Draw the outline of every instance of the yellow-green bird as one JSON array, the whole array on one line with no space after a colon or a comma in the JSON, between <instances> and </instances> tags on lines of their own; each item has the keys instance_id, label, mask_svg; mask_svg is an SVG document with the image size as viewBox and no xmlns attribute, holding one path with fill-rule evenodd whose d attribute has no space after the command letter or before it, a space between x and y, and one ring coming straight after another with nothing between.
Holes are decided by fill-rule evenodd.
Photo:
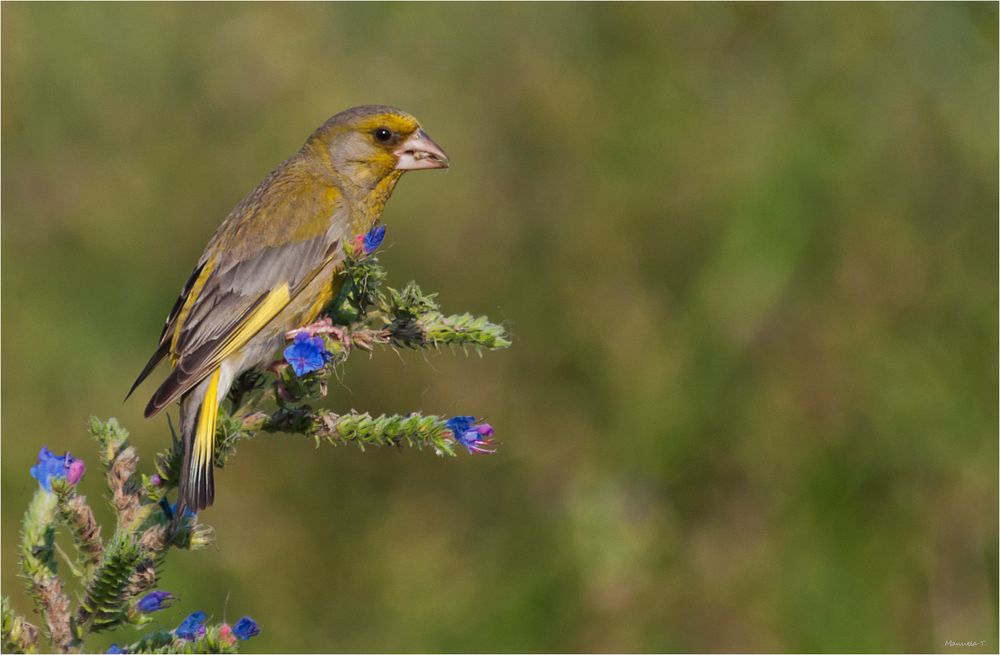
<instances>
[{"instance_id":1,"label":"yellow-green bird","mask_svg":"<svg viewBox=\"0 0 1000 655\"><path fill-rule=\"evenodd\" d=\"M424 132L415 117L391 107L370 105L351 108L332 117L310 136L300 151L272 172L229 213L208 244L170 312L155 352L129 391L129 396L165 356L173 369L144 408L147 419L180 397L180 420L184 446L178 508L203 509L214 501L213 469L217 410L235 378L245 371L268 363L285 341L285 332L313 322L340 289L346 244L378 223L385 205L401 175L408 170L447 168L450 162L441 148Z\"/></svg>"}]
</instances>

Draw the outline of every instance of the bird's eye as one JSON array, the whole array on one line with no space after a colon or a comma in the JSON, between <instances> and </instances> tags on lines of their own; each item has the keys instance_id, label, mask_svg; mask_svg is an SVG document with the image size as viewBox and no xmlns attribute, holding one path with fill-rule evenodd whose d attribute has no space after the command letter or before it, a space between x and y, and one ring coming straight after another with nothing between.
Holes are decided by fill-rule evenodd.
<instances>
[{"instance_id":1,"label":"bird's eye","mask_svg":"<svg viewBox=\"0 0 1000 655\"><path fill-rule=\"evenodd\" d=\"M382 127L375 129L374 136L376 140L382 143L387 143L391 141L393 137L393 133L389 129Z\"/></svg>"}]
</instances>

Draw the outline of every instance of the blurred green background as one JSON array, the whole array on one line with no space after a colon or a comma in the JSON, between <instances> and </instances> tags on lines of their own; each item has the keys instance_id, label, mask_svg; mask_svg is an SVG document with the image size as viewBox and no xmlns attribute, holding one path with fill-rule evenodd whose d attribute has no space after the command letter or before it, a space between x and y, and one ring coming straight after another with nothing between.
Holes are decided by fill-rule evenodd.
<instances>
[{"instance_id":1,"label":"blurred green background","mask_svg":"<svg viewBox=\"0 0 1000 655\"><path fill-rule=\"evenodd\" d=\"M381 353L352 361L328 400L333 408L485 415L503 446L495 457L439 459L428 453L319 448L301 437L273 437L247 444L219 478L218 503L202 517L218 531L209 551L171 554L161 586L182 595L182 604L156 618L168 627L196 608L231 620L251 613L264 631L245 651L941 651L952 641L986 640L981 651L997 651L998 499L998 93L997 4L653 5L4 4L2 9L3 587L26 610L16 571L17 524L36 483L26 473L43 443L87 458L92 470L81 486L95 500L103 492L84 422L89 414L120 417L147 458L167 442L166 420L140 417L151 383L124 407L121 398L150 353L175 295L222 216L329 116L354 104L385 102L415 113L454 159L450 172L407 175L388 206L385 263L395 286L412 279L439 293L445 311L488 313L516 335L511 351L478 357Z\"/></svg>"}]
</instances>

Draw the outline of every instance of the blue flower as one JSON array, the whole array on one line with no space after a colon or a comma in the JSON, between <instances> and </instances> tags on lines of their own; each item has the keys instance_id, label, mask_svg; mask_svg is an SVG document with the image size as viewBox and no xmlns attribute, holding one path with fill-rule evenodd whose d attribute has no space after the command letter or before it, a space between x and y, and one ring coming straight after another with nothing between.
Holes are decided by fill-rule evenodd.
<instances>
[{"instance_id":1,"label":"blue flower","mask_svg":"<svg viewBox=\"0 0 1000 655\"><path fill-rule=\"evenodd\" d=\"M475 422L475 416L454 416L446 421L446 428L450 430L457 435L470 429Z\"/></svg>"},{"instance_id":2,"label":"blue flower","mask_svg":"<svg viewBox=\"0 0 1000 655\"><path fill-rule=\"evenodd\" d=\"M190 508L189 506L185 506L182 518L186 521L193 520L197 518L197 513ZM170 518L172 519L174 515L176 515L178 507L178 503L175 502L171 507Z\"/></svg>"},{"instance_id":3,"label":"blue flower","mask_svg":"<svg viewBox=\"0 0 1000 655\"><path fill-rule=\"evenodd\" d=\"M192 641L204 635L205 629L203 625L207 617L204 611L196 611L183 620L179 626L174 631L177 637L185 640Z\"/></svg>"},{"instance_id":4,"label":"blue flower","mask_svg":"<svg viewBox=\"0 0 1000 655\"><path fill-rule=\"evenodd\" d=\"M57 455L44 446L39 453L38 460L35 466L31 467L30 472L31 476L36 479L44 490L51 492L51 481L55 478L64 478L71 484L76 485L85 473L85 466L83 461L72 457L68 451L65 455Z\"/></svg>"},{"instance_id":5,"label":"blue flower","mask_svg":"<svg viewBox=\"0 0 1000 655\"><path fill-rule=\"evenodd\" d=\"M384 239L386 228L384 225L377 225L367 232L362 243L363 250L366 255L370 254L378 248Z\"/></svg>"},{"instance_id":6,"label":"blue flower","mask_svg":"<svg viewBox=\"0 0 1000 655\"><path fill-rule=\"evenodd\" d=\"M115 643L114 643L109 646L105 652L108 654L122 654L127 652Z\"/></svg>"},{"instance_id":7,"label":"blue flower","mask_svg":"<svg viewBox=\"0 0 1000 655\"><path fill-rule=\"evenodd\" d=\"M312 336L305 332L301 332L295 336L295 341L284 350L284 358L292 367L296 375L300 377L311 372L321 369L332 357L332 353L326 350L322 337Z\"/></svg>"},{"instance_id":8,"label":"blue flower","mask_svg":"<svg viewBox=\"0 0 1000 655\"><path fill-rule=\"evenodd\" d=\"M233 633L241 640L247 640L260 634L260 629L257 623L251 618L247 616L243 616L232 628Z\"/></svg>"},{"instance_id":9,"label":"blue flower","mask_svg":"<svg viewBox=\"0 0 1000 655\"><path fill-rule=\"evenodd\" d=\"M170 504L166 498L161 498L158 503L168 520L173 520L175 514L176 516L178 503ZM187 506L185 506L183 520L188 521L193 520L197 518L197 513L193 511Z\"/></svg>"},{"instance_id":10,"label":"blue flower","mask_svg":"<svg viewBox=\"0 0 1000 655\"><path fill-rule=\"evenodd\" d=\"M447 420L445 425L453 434L456 441L463 446L471 453L479 453L484 454L493 453L494 449L490 448L494 431L491 425L487 423L477 424L474 416L456 416Z\"/></svg>"},{"instance_id":11,"label":"blue flower","mask_svg":"<svg viewBox=\"0 0 1000 655\"><path fill-rule=\"evenodd\" d=\"M173 595L168 592L162 591L154 591L145 595L136 605L137 610L144 613L151 613L169 607L173 600Z\"/></svg>"}]
</instances>

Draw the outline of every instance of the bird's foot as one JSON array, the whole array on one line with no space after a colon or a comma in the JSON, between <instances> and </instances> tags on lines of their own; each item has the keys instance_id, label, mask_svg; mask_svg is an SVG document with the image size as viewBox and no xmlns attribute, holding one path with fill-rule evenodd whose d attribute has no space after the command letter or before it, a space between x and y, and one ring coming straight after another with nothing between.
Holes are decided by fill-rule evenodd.
<instances>
[{"instance_id":1,"label":"bird's foot","mask_svg":"<svg viewBox=\"0 0 1000 655\"><path fill-rule=\"evenodd\" d=\"M325 317L306 326L288 331L285 334L286 339L293 339L300 334L307 334L312 337L321 334L328 334L343 344L345 348L350 348L351 344L350 336L344 328L334 325L330 317Z\"/></svg>"}]
</instances>

